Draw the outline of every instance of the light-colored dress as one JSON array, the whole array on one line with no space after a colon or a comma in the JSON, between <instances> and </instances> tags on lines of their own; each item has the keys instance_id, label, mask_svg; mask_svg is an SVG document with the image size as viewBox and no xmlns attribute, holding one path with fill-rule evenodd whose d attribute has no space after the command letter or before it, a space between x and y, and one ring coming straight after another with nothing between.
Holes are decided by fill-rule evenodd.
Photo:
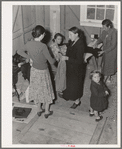
<instances>
[{"instance_id":1,"label":"light-colored dress","mask_svg":"<svg viewBox=\"0 0 122 149\"><path fill-rule=\"evenodd\" d=\"M61 92L65 90L66 88L66 62L61 60L62 55L66 55L66 49L67 49L66 45L63 45L59 47L60 46L57 46L54 42L51 46L51 49L55 58L57 61L58 63L59 61L56 74L55 79L56 87L56 91Z\"/></svg>"}]
</instances>

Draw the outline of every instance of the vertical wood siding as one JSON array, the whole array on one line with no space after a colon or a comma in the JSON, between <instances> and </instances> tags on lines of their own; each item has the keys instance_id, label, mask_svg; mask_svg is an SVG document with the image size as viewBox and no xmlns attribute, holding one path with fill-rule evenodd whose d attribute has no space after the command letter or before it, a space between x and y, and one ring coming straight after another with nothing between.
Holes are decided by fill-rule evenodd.
<instances>
[{"instance_id":1,"label":"vertical wood siding","mask_svg":"<svg viewBox=\"0 0 122 149\"><path fill-rule=\"evenodd\" d=\"M45 27L48 32L50 32L50 21L51 17L50 12L50 6L48 5L34 5L36 6L30 5L25 5L27 6L21 5L15 5L17 6L13 6L13 54L15 54L16 50L17 50L28 41L32 39L31 32L34 26L37 25L41 25ZM60 32L65 36L66 40L67 43L68 39L68 29L69 29L74 26L76 26L83 30L86 36L87 43L91 42L90 41L90 35L93 34L98 34L98 36L100 32L100 28L94 27L89 27L81 26L80 23L80 5L61 5L60 8Z\"/></svg>"}]
</instances>

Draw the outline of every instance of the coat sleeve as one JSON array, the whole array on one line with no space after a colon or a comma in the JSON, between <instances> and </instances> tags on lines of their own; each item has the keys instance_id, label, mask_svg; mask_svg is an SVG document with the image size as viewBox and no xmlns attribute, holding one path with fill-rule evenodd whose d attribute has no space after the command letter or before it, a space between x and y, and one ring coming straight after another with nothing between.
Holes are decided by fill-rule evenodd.
<instances>
[{"instance_id":1,"label":"coat sleeve","mask_svg":"<svg viewBox=\"0 0 122 149\"><path fill-rule=\"evenodd\" d=\"M108 49L106 49L105 53L107 53L113 50L117 47L117 31L115 29L111 35L111 38L110 45Z\"/></svg>"},{"instance_id":2,"label":"coat sleeve","mask_svg":"<svg viewBox=\"0 0 122 149\"><path fill-rule=\"evenodd\" d=\"M76 48L77 52L76 53L76 58L70 58L69 56L69 60L66 62L76 64L82 64L83 62L84 56L85 46L83 42L81 43L83 44L79 44Z\"/></svg>"},{"instance_id":3,"label":"coat sleeve","mask_svg":"<svg viewBox=\"0 0 122 149\"><path fill-rule=\"evenodd\" d=\"M104 91L108 91L109 93L109 90L106 86L104 82L101 82L102 85L104 89Z\"/></svg>"},{"instance_id":4,"label":"coat sleeve","mask_svg":"<svg viewBox=\"0 0 122 149\"><path fill-rule=\"evenodd\" d=\"M95 85L91 83L91 88L90 86L91 92L91 93L93 96L102 97L106 96L105 92L103 91L99 91L98 87Z\"/></svg>"}]
</instances>

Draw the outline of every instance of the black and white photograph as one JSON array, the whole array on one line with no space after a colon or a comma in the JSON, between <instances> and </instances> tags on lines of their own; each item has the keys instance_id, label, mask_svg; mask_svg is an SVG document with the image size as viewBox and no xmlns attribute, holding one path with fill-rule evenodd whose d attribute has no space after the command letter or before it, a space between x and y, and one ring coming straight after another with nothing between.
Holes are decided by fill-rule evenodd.
<instances>
[{"instance_id":1,"label":"black and white photograph","mask_svg":"<svg viewBox=\"0 0 122 149\"><path fill-rule=\"evenodd\" d=\"M1 35L2 46L1 50L2 80L2 90L1 111L2 117L1 124L2 128L1 143L2 147L25 148L78 148L89 148L94 147L99 148L103 147L110 148L120 147L121 135L121 100L120 96L121 86L121 75L120 71L121 61L121 45L120 41L121 31L120 27L121 15L121 2L117 1L44 1L4 1L1 3L2 9L2 20Z\"/></svg>"}]
</instances>

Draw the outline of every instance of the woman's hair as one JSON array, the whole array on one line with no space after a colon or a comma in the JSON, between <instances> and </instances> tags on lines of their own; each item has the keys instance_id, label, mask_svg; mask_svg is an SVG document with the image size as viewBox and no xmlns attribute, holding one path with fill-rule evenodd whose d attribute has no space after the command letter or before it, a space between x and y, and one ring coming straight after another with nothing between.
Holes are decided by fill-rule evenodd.
<instances>
[{"instance_id":1,"label":"woman's hair","mask_svg":"<svg viewBox=\"0 0 122 149\"><path fill-rule=\"evenodd\" d=\"M85 48L86 51L87 46L86 39L86 35L85 37L84 31L83 31L80 29L76 27L73 27L68 30L74 33L74 34L78 33L78 36L81 40ZM68 44L69 42L69 45L72 44L72 41L69 40Z\"/></svg>"},{"instance_id":2,"label":"woman's hair","mask_svg":"<svg viewBox=\"0 0 122 149\"><path fill-rule=\"evenodd\" d=\"M44 27L43 27L39 25L37 25L32 31L32 36L35 38L41 37L39 36L42 35L45 31Z\"/></svg>"},{"instance_id":3,"label":"woman's hair","mask_svg":"<svg viewBox=\"0 0 122 149\"><path fill-rule=\"evenodd\" d=\"M108 28L110 25L110 28L113 28L113 23L108 19L106 19L102 21L102 25L106 25Z\"/></svg>"},{"instance_id":4,"label":"woman's hair","mask_svg":"<svg viewBox=\"0 0 122 149\"><path fill-rule=\"evenodd\" d=\"M100 78L102 77L101 73L97 70L93 70L93 72L92 70L89 77L91 80L94 74L99 74Z\"/></svg>"},{"instance_id":5,"label":"woman's hair","mask_svg":"<svg viewBox=\"0 0 122 149\"><path fill-rule=\"evenodd\" d=\"M62 34L58 33L57 33L54 35L53 42L55 42L55 40L58 36L62 37L62 43L65 38Z\"/></svg>"},{"instance_id":6,"label":"woman's hair","mask_svg":"<svg viewBox=\"0 0 122 149\"><path fill-rule=\"evenodd\" d=\"M75 27L73 27L68 30L74 33L74 34L78 33L78 36L81 37L82 32L79 28Z\"/></svg>"}]
</instances>

